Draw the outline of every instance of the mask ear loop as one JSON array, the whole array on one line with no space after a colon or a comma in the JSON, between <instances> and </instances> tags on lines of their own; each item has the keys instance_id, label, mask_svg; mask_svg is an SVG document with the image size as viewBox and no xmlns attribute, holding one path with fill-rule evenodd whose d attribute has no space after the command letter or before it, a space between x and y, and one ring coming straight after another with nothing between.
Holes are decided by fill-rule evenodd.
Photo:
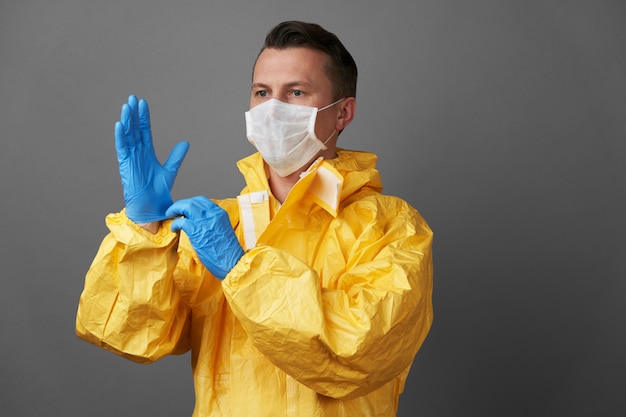
<instances>
[{"instance_id":1,"label":"mask ear loop","mask_svg":"<svg viewBox=\"0 0 626 417\"><path fill-rule=\"evenodd\" d=\"M328 105L318 109L317 112L319 112L327 109L337 104L343 100L345 99L343 98L340 99Z\"/></svg>"},{"instance_id":2,"label":"mask ear loop","mask_svg":"<svg viewBox=\"0 0 626 417\"><path fill-rule=\"evenodd\" d=\"M337 131L336 128L327 139L323 142L324 148L325 149L327 149L326 145L327 143L333 136Z\"/></svg>"},{"instance_id":3,"label":"mask ear loop","mask_svg":"<svg viewBox=\"0 0 626 417\"><path fill-rule=\"evenodd\" d=\"M325 110L337 104L343 100L345 99L343 98L340 99L328 105L318 109L317 112L318 113L321 111ZM324 148L322 149L327 149L326 145L337 131L336 128L331 134L323 143Z\"/></svg>"}]
</instances>

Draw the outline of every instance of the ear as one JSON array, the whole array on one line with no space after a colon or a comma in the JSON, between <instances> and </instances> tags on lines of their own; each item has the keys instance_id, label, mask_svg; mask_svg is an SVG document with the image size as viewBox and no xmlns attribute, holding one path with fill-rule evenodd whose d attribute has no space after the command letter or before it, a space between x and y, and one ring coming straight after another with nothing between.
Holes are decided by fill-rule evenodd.
<instances>
[{"instance_id":1,"label":"ear","mask_svg":"<svg viewBox=\"0 0 626 417\"><path fill-rule=\"evenodd\" d=\"M356 106L356 99L353 97L348 97L341 102L338 106L339 110L336 122L336 130L341 131L347 127L353 119L355 114Z\"/></svg>"}]
</instances>

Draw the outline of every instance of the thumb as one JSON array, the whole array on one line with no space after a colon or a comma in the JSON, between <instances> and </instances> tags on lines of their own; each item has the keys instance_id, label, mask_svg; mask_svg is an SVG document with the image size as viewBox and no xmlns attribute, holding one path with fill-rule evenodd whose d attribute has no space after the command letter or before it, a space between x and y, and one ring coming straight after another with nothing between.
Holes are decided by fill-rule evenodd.
<instances>
[{"instance_id":1,"label":"thumb","mask_svg":"<svg viewBox=\"0 0 626 417\"><path fill-rule=\"evenodd\" d=\"M176 174L186 155L188 151L189 147L189 143L185 141L182 141L175 145L170 154L164 165L166 169L174 174Z\"/></svg>"},{"instance_id":2,"label":"thumb","mask_svg":"<svg viewBox=\"0 0 626 417\"><path fill-rule=\"evenodd\" d=\"M187 226L188 219L186 219L182 217L178 217L173 221L171 225L170 230L175 233L180 231L181 230L185 230Z\"/></svg>"}]
</instances>

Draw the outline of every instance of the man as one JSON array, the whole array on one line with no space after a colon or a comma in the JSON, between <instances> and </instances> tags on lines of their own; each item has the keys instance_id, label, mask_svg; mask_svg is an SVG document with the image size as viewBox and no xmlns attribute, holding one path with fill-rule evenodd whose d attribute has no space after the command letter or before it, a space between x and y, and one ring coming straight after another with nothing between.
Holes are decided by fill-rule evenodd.
<instances>
[{"instance_id":1,"label":"man","mask_svg":"<svg viewBox=\"0 0 626 417\"><path fill-rule=\"evenodd\" d=\"M170 191L189 144L178 143L163 166L155 159L147 103L131 96L114 131L126 206L122 212L106 216L110 234L105 238L87 274L76 320L77 336L129 359L146 363L191 350L196 397L195 416L394 416L409 369L432 324L432 232L416 210L400 199L382 195L375 155L336 148L337 136L354 119L357 70L352 57L335 36L314 23L283 22L270 31L254 66L250 108L246 115L247 137L260 151L238 162L247 185L237 198L215 201L200 196L172 203Z\"/></svg>"}]
</instances>

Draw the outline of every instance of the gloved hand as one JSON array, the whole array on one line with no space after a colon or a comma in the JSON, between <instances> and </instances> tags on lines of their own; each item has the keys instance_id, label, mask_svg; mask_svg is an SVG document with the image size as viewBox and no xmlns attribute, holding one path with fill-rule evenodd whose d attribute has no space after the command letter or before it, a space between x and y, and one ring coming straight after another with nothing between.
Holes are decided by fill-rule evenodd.
<instances>
[{"instance_id":1,"label":"gloved hand","mask_svg":"<svg viewBox=\"0 0 626 417\"><path fill-rule=\"evenodd\" d=\"M166 217L184 216L175 219L170 227L173 232L184 230L203 265L219 280L223 280L244 254L243 250L236 237L228 216L227 212L207 198L202 196L179 200L166 210Z\"/></svg>"},{"instance_id":2,"label":"gloved hand","mask_svg":"<svg viewBox=\"0 0 626 417\"><path fill-rule=\"evenodd\" d=\"M146 223L166 219L165 212L172 203L171 192L178 170L190 146L187 142L180 142L172 150L167 160L163 166L158 160L153 148L148 103L143 99L138 102L136 96L130 95L127 104L122 105L121 120L115 124L115 142L126 207L126 214L133 221L137 223Z\"/></svg>"}]
</instances>

